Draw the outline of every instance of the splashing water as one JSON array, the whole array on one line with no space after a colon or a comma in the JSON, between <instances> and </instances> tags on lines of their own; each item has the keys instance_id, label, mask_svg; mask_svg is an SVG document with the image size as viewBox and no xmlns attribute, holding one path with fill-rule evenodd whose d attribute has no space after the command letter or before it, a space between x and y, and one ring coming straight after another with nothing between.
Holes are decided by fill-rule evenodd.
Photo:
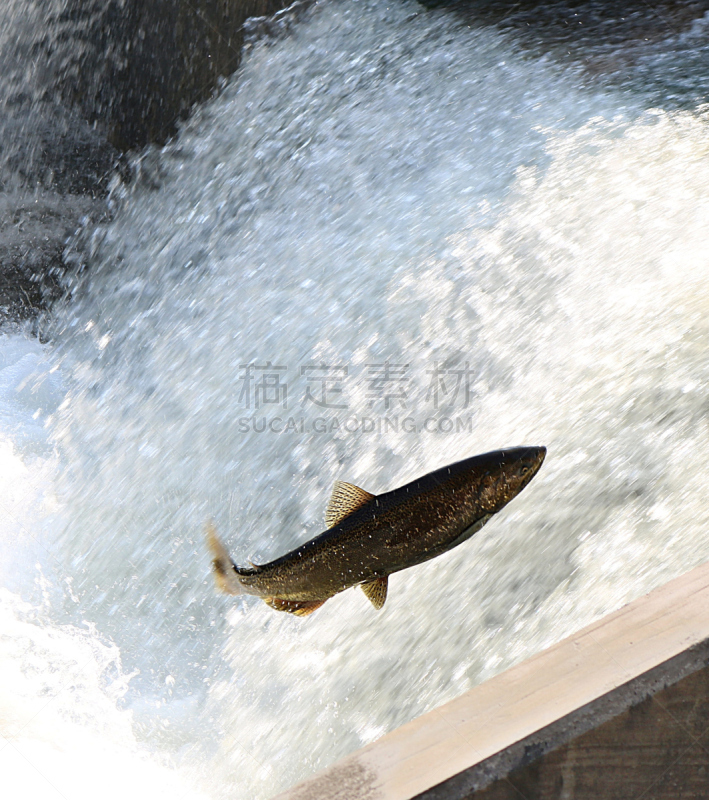
<instances>
[{"instance_id":1,"label":"splashing water","mask_svg":"<svg viewBox=\"0 0 709 800\"><path fill-rule=\"evenodd\" d=\"M69 798L82 797L89 779L57 759L122 773L116 796L168 786L173 796L241 799L270 795L708 558L702 457L707 447L707 371L709 116L703 111L649 110L627 90L590 87L575 71L518 51L511 39L488 28L469 29L439 14L417 15L417 5L347 1L314 6L283 40L253 44L237 77L163 150L143 153L134 186L114 189L115 219L93 234L91 263L56 316L51 346L6 336L0 350L1 473L6 475L1 612L6 621L0 668L27 704L0 706L1 759L18 750ZM345 592L305 621L276 614L254 598L227 599L214 593L202 534L211 516L239 561L271 559L319 532L331 484L339 477L378 493L476 451L521 444L545 444L548 461L527 490L464 547L391 579L389 600L378 615L360 592ZM346 365L332 399L347 409L323 409L303 400L323 390L308 367ZM269 363L280 387L271 405L246 381L247 365ZM400 370L389 404L372 396L371 365L388 361ZM451 391L455 374L469 377L469 391ZM448 369L446 391L435 369Z\"/></svg>"}]
</instances>

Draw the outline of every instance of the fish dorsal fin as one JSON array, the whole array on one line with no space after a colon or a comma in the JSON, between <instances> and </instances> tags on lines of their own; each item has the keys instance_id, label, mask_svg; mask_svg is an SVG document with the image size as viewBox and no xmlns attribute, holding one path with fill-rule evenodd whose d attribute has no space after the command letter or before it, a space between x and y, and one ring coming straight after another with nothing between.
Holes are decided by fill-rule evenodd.
<instances>
[{"instance_id":1,"label":"fish dorsal fin","mask_svg":"<svg viewBox=\"0 0 709 800\"><path fill-rule=\"evenodd\" d=\"M388 585L388 575L380 578L361 584L361 588L376 610L381 609L386 601Z\"/></svg>"},{"instance_id":2,"label":"fish dorsal fin","mask_svg":"<svg viewBox=\"0 0 709 800\"><path fill-rule=\"evenodd\" d=\"M327 600L320 600L304 601L290 600L277 597L263 597L264 602L272 608L276 610L293 614L297 616L307 616L324 604Z\"/></svg>"},{"instance_id":3,"label":"fish dorsal fin","mask_svg":"<svg viewBox=\"0 0 709 800\"><path fill-rule=\"evenodd\" d=\"M326 512L325 518L327 529L335 526L348 516L374 499L374 495L352 484L342 481L335 481L332 493Z\"/></svg>"}]
</instances>

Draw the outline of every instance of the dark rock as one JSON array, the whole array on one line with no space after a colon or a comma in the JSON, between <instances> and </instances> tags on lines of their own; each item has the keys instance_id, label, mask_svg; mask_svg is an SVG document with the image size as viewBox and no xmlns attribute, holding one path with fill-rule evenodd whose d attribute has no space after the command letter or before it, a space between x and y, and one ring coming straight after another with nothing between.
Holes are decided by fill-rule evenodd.
<instances>
[{"instance_id":1,"label":"dark rock","mask_svg":"<svg viewBox=\"0 0 709 800\"><path fill-rule=\"evenodd\" d=\"M193 105L208 98L214 90L219 77L231 74L240 62L243 39L243 25L247 17L272 14L288 4L282 0L154 0L148 3L137 0L70 0L51 15L47 34L35 43L34 54L52 64L53 82L67 105L80 111L82 117L100 128L114 147L121 151L141 147L149 142L162 142L175 133L177 122L188 114Z\"/></svg>"},{"instance_id":2,"label":"dark rock","mask_svg":"<svg viewBox=\"0 0 709 800\"><path fill-rule=\"evenodd\" d=\"M0 205L3 213L0 225L0 319L16 320L34 316L61 293L61 275L66 271L65 244L79 228L105 218L108 212L105 200L111 178L119 171L128 179L125 153L151 143L163 143L176 132L178 121L213 92L220 76L230 75L239 64L244 36L243 25L248 16L271 14L287 4L282 0L107 0L4 0L0 16Z\"/></svg>"},{"instance_id":3,"label":"dark rock","mask_svg":"<svg viewBox=\"0 0 709 800\"><path fill-rule=\"evenodd\" d=\"M632 64L648 45L688 31L694 22L709 11L709 0L655 0L650 4L627 0L420 0L427 8L446 8L470 24L496 25L500 30L512 32L516 40L539 54L552 54L561 61L574 61L593 73L608 73Z\"/></svg>"}]
</instances>

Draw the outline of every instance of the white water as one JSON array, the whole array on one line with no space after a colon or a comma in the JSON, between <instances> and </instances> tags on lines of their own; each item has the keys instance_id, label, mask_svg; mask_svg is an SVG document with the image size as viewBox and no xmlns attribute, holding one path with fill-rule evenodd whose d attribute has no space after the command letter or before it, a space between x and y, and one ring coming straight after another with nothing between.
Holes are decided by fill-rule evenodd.
<instances>
[{"instance_id":1,"label":"white water","mask_svg":"<svg viewBox=\"0 0 709 800\"><path fill-rule=\"evenodd\" d=\"M115 190L116 220L94 235L91 268L55 321L51 346L7 334L0 347L1 511L0 763L15 797L83 798L99 783L107 797L265 798L709 557L704 465L709 439L706 396L709 289L709 116L697 111L648 110L629 90L591 88L578 72L526 54L492 29L469 30L435 13L414 17L416 5L346 1L316 6L282 42L252 47L237 78L162 152L145 153L137 185ZM517 444L545 444L550 455L533 484L471 542L428 564L392 577L387 605L377 614L359 591L347 591L304 620L276 614L254 598L228 599L214 592L202 536L204 521L213 516L237 560L266 560L320 531L331 483L341 477L377 493L473 452ZM471 428L457 433L316 431L314 418L383 418L382 404L368 405L367 363L410 363L407 414L414 420L471 417ZM302 407L301 364L348 364L345 414ZM289 409L244 410L240 363L287 365ZM473 396L468 409L432 410L425 390L435 361L471 365ZM303 417L303 431L243 432L241 418Z\"/></svg>"}]
</instances>

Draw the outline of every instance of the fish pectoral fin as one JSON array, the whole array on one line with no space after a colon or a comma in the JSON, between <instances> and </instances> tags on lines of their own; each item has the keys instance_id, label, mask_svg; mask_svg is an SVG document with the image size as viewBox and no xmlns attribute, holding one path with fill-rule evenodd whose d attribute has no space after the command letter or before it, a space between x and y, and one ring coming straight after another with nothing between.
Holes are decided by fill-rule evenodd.
<instances>
[{"instance_id":1,"label":"fish pectoral fin","mask_svg":"<svg viewBox=\"0 0 709 800\"><path fill-rule=\"evenodd\" d=\"M236 575L235 566L228 553L218 536L213 521L208 521L206 528L207 543L213 558L212 564L215 583L220 590L228 594L237 595L242 591Z\"/></svg>"},{"instance_id":2,"label":"fish pectoral fin","mask_svg":"<svg viewBox=\"0 0 709 800\"><path fill-rule=\"evenodd\" d=\"M374 495L352 484L342 481L336 481L334 485L330 500L326 512L325 519L327 528L331 528L337 525L345 518L374 499Z\"/></svg>"},{"instance_id":3,"label":"fish pectoral fin","mask_svg":"<svg viewBox=\"0 0 709 800\"><path fill-rule=\"evenodd\" d=\"M325 603L327 600L320 600L304 601L290 600L272 596L262 598L267 605L276 610L293 614L300 617L309 615Z\"/></svg>"},{"instance_id":4,"label":"fish pectoral fin","mask_svg":"<svg viewBox=\"0 0 709 800\"><path fill-rule=\"evenodd\" d=\"M388 575L380 578L361 584L361 588L376 610L380 610L383 606L387 598L388 582Z\"/></svg>"}]
</instances>

